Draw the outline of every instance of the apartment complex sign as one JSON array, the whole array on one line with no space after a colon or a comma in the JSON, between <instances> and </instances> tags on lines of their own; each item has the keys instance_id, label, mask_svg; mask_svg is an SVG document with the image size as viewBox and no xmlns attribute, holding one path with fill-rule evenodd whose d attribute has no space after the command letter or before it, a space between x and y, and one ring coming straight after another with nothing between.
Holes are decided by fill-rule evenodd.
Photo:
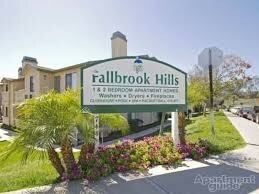
<instances>
[{"instance_id":1,"label":"apartment complex sign","mask_svg":"<svg viewBox=\"0 0 259 194\"><path fill-rule=\"evenodd\" d=\"M176 111L174 110L182 111L186 110L186 81L187 77L186 73L166 63L148 58L130 57L118 58L110 59L95 63L89 66L82 67L81 74L81 81L82 89L81 98L83 109L94 113L121 112L157 112Z\"/></svg>"}]
</instances>

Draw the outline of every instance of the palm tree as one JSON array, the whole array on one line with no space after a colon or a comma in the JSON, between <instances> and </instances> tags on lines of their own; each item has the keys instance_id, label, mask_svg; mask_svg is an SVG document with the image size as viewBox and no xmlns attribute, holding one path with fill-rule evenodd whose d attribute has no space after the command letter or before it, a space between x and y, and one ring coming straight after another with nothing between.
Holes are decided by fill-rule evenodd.
<instances>
[{"instance_id":1,"label":"palm tree","mask_svg":"<svg viewBox=\"0 0 259 194\"><path fill-rule=\"evenodd\" d=\"M80 122L82 118L81 108L79 101L79 92L77 91L68 90L63 93L57 93L53 91L39 97L28 100L18 108L18 117L19 121L17 126L18 130L17 135L13 142L8 152L8 155L16 150L17 147L23 147L23 156L25 162L28 156L37 150L36 148L41 148L46 151L52 164L59 174L60 176L67 176L71 179L78 178L81 176L80 172L73 154L71 140L74 129ZM57 144L61 144L61 153L63 162L54 148Z\"/></svg>"},{"instance_id":2,"label":"palm tree","mask_svg":"<svg viewBox=\"0 0 259 194\"><path fill-rule=\"evenodd\" d=\"M95 141L94 136L94 125L93 117L90 113L84 115L84 119L82 121L77 127L82 138L84 142L82 146L81 147L78 164L80 165L85 163L86 159L86 153L93 153L94 149L94 145Z\"/></svg>"},{"instance_id":3,"label":"palm tree","mask_svg":"<svg viewBox=\"0 0 259 194\"><path fill-rule=\"evenodd\" d=\"M186 126L185 119L185 113L183 112L179 112L178 115L178 120L179 136L180 144L186 144L185 135L185 124Z\"/></svg>"},{"instance_id":4,"label":"palm tree","mask_svg":"<svg viewBox=\"0 0 259 194\"><path fill-rule=\"evenodd\" d=\"M63 93L55 93L56 99L56 109L53 109L58 113L57 117L54 122L57 122L59 130L58 129L59 140L61 143L61 152L65 166L66 170L66 175L67 175L69 179L76 179L81 177L82 175L76 161L74 157L71 140L76 127L81 123L83 118L82 115L81 107L79 99L79 91L72 90L68 90Z\"/></svg>"},{"instance_id":5,"label":"palm tree","mask_svg":"<svg viewBox=\"0 0 259 194\"><path fill-rule=\"evenodd\" d=\"M58 173L60 177L65 173L65 169L58 154L54 149L54 145L58 143L58 134L60 130L60 124L56 121L58 117L57 111L57 100L56 95L52 92L45 95L41 96L37 98L30 99L18 107L18 117L19 121L17 127L17 134L14 140L10 145L10 147L7 152L7 156L11 154L16 152L18 148L22 147L23 157L23 161L26 162L28 156L33 154L35 151L39 150L34 148L40 148L45 151L46 150L50 160L52 164ZM44 155L46 152L40 152Z\"/></svg>"},{"instance_id":6,"label":"palm tree","mask_svg":"<svg viewBox=\"0 0 259 194\"><path fill-rule=\"evenodd\" d=\"M16 137L11 144L6 156L10 155L12 153L16 152L18 147L23 147L23 161L27 160L28 156L32 154L39 148L46 152L42 152L43 156L47 152L49 160L60 176L66 176L70 179L80 178L82 174L73 154L71 139L73 138L73 133L77 127L85 142L82 148L80 155L79 163L83 161L86 151L87 145L93 145L94 140L93 119L91 114L83 115L79 99L79 91L68 90L63 93L57 93L53 91L39 97L28 100L18 108L18 117L19 121L17 127L18 128ZM115 130L127 131L128 127L126 119L117 114L105 114L100 116L100 126L107 126ZM61 158L54 148L57 144L61 146Z\"/></svg>"},{"instance_id":7,"label":"palm tree","mask_svg":"<svg viewBox=\"0 0 259 194\"><path fill-rule=\"evenodd\" d=\"M91 113L87 113L84 120L78 127L78 129L84 141L84 143L81 147L80 153L79 160L78 164L81 165L85 163L86 161L86 153L90 152L90 153L94 151L94 146L95 148L94 141L95 143L94 135L93 116ZM123 135L124 134L127 134L129 129L129 125L126 118L119 114L111 113L113 114L110 113L106 114L100 114L99 117L99 124L100 128L108 128L112 130L113 131L121 131Z\"/></svg>"}]
</instances>

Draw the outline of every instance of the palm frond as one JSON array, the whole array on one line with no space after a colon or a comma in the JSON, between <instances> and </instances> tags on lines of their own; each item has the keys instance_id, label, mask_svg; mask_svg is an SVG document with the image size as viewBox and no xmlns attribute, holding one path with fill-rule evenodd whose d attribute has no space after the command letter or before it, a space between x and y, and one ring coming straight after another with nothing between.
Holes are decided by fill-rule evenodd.
<instances>
[{"instance_id":1,"label":"palm frond","mask_svg":"<svg viewBox=\"0 0 259 194\"><path fill-rule=\"evenodd\" d=\"M124 134L127 134L129 131L129 125L127 119L120 114L110 113L106 114L100 114L99 117L100 123L100 127L107 127L111 129L113 131L120 131Z\"/></svg>"}]
</instances>

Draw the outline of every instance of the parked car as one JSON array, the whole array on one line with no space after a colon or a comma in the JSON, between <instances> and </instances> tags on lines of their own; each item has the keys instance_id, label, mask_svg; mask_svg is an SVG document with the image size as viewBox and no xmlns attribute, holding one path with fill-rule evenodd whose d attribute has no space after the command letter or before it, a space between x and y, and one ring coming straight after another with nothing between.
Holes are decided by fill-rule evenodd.
<instances>
[{"instance_id":1,"label":"parked car","mask_svg":"<svg viewBox=\"0 0 259 194\"><path fill-rule=\"evenodd\" d=\"M239 112L240 108L241 107L232 107L231 109L230 107L230 112L234 114L237 114Z\"/></svg>"},{"instance_id":2,"label":"parked car","mask_svg":"<svg viewBox=\"0 0 259 194\"><path fill-rule=\"evenodd\" d=\"M249 112L247 116L247 118L257 123L259 123L259 106L253 106L252 109L253 110Z\"/></svg>"},{"instance_id":3,"label":"parked car","mask_svg":"<svg viewBox=\"0 0 259 194\"><path fill-rule=\"evenodd\" d=\"M237 115L238 113L238 116L245 118L248 118L248 114L250 114L253 110L253 108L251 107L243 107L238 111Z\"/></svg>"}]
</instances>

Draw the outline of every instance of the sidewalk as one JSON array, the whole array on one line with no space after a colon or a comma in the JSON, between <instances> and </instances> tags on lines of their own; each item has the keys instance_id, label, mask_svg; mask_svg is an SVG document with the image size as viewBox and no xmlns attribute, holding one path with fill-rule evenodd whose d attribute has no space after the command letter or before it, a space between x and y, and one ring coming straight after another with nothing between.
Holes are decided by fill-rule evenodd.
<instances>
[{"instance_id":1,"label":"sidewalk","mask_svg":"<svg viewBox=\"0 0 259 194\"><path fill-rule=\"evenodd\" d=\"M237 166L239 167L248 169L259 172L259 125L251 121L237 116L229 112L224 112L227 117L234 126L239 132L244 139L247 145L243 148L235 150L222 154L217 157L215 157L219 160L221 160L227 164Z\"/></svg>"},{"instance_id":2,"label":"sidewalk","mask_svg":"<svg viewBox=\"0 0 259 194\"><path fill-rule=\"evenodd\" d=\"M11 141L12 140L12 136L13 136L15 132L8 130L0 128L0 142L3 141Z\"/></svg>"}]
</instances>

